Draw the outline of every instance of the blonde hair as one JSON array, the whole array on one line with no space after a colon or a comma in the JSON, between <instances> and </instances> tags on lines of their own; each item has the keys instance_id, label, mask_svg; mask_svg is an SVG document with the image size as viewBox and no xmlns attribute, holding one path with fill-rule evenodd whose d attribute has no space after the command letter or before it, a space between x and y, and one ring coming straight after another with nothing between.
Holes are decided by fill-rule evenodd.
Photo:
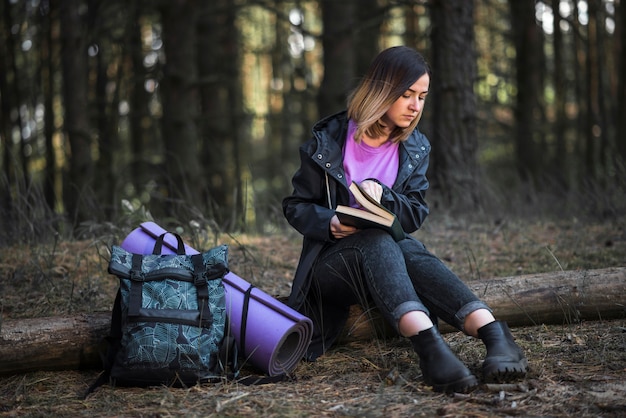
<instances>
[{"instance_id":1,"label":"blonde hair","mask_svg":"<svg viewBox=\"0 0 626 418\"><path fill-rule=\"evenodd\" d=\"M411 48L404 46L398 46L389 48L379 53L373 61L364 77L348 99L348 117L356 122L357 128L354 137L359 142L364 135L375 138L386 134L380 120L399 97L405 93L417 80L425 74L430 74L430 68L420 53ZM393 142L398 142L406 140L417 125L421 117L421 112L406 129L396 127L391 133L389 139Z\"/></svg>"}]
</instances>

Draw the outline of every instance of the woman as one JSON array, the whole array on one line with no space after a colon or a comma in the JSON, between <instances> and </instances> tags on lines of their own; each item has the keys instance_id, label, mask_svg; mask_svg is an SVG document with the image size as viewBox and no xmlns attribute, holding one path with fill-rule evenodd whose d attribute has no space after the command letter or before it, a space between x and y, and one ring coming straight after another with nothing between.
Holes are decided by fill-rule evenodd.
<instances>
[{"instance_id":1,"label":"woman","mask_svg":"<svg viewBox=\"0 0 626 418\"><path fill-rule=\"evenodd\" d=\"M495 320L489 307L475 296L463 282L417 240L409 235L420 227L429 212L424 197L429 184L426 175L430 145L426 137L416 129L430 85L430 70L422 56L410 47L398 46L382 51L373 61L366 75L350 97L347 110L319 121L313 128L313 138L300 148L301 166L292 179L294 192L282 202L284 214L289 223L304 236L303 247L288 304L311 318L315 325L315 334L307 355L309 360L314 360L333 344L345 324L350 306L373 301L388 322L403 336L409 339L419 358L424 381L439 392L466 392L478 384L477 379L453 353L439 333L434 321L438 317L469 335L482 339L488 350L482 369L485 381L504 381L526 375L527 361L505 323ZM397 242L386 232L376 229L359 230L339 222L334 210L338 204L357 206L347 187L353 181L360 183L364 190L398 216L406 237Z\"/></svg>"}]
</instances>

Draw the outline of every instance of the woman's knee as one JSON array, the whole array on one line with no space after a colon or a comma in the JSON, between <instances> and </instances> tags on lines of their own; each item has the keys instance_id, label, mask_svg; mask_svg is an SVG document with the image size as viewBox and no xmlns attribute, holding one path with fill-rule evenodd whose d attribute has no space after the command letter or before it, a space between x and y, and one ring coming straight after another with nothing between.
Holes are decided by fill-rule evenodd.
<instances>
[{"instance_id":1,"label":"woman's knee","mask_svg":"<svg viewBox=\"0 0 626 418\"><path fill-rule=\"evenodd\" d=\"M390 234L382 230L372 228L360 231L357 236L360 238L358 246L363 253L363 255L370 255L370 253L381 255L392 256L394 255L398 257L402 256L402 251Z\"/></svg>"}]
</instances>

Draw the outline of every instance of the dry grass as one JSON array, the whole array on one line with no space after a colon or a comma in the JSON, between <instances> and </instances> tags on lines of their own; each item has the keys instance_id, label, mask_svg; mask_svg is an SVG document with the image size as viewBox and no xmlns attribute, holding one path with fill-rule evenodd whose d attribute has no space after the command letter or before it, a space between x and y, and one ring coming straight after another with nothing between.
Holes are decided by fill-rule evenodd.
<instances>
[{"instance_id":1,"label":"dry grass","mask_svg":"<svg viewBox=\"0 0 626 418\"><path fill-rule=\"evenodd\" d=\"M353 341L340 345L314 363L301 362L290 380L267 385L247 386L234 382L201 385L185 389L160 387L149 389L102 387L86 400L79 398L99 371L37 372L0 378L0 416L128 416L133 417L208 416L332 416L394 417L415 416L553 416L557 417L582 416L618 417L626 415L626 319L518 328L512 331L529 358L531 370L526 379L511 385L484 385L470 394L450 396L434 393L422 383L415 357L406 341L398 338L387 340ZM469 221L440 215L432 218L417 235L463 278L487 280L491 277L559 270L600 268L626 265L626 219L599 222L582 222L575 219L550 222L540 221L509 220L497 222ZM3 319L70 314L110 309L117 283L106 271L108 246L122 237L114 234L92 241L45 243L4 249L0 258L0 307ZM231 247L230 261L232 270L272 295L285 296L289 291L289 284L299 253L299 237L291 233L282 236L246 237L211 237L211 241L227 242ZM480 375L480 360L484 352L481 343L457 333L445 335L451 346L476 374Z\"/></svg>"}]
</instances>

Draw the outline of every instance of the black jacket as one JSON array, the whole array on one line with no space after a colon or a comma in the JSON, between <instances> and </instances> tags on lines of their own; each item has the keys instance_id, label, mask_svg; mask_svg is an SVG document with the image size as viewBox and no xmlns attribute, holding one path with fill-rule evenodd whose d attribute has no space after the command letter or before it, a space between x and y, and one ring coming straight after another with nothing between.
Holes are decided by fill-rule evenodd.
<instances>
[{"instance_id":1,"label":"black jacket","mask_svg":"<svg viewBox=\"0 0 626 418\"><path fill-rule=\"evenodd\" d=\"M301 166L294 175L292 181L293 193L283 200L283 212L289 223L303 235L303 245L300 260L296 271L288 304L298 311L302 307L310 287L310 273L317 257L324 246L333 244L335 240L330 232L330 221L334 214L334 209L338 204L349 205L349 191L344 172L342 150L347 135L348 123L346 112L344 111L320 120L313 128L313 137L300 147ZM426 174L431 146L426 137L416 129L406 141L400 143L400 160L397 180L391 189L383 185L382 204L396 214L405 232L411 234L421 226L428 213L428 208L425 201L425 193L429 185Z\"/></svg>"}]
</instances>

